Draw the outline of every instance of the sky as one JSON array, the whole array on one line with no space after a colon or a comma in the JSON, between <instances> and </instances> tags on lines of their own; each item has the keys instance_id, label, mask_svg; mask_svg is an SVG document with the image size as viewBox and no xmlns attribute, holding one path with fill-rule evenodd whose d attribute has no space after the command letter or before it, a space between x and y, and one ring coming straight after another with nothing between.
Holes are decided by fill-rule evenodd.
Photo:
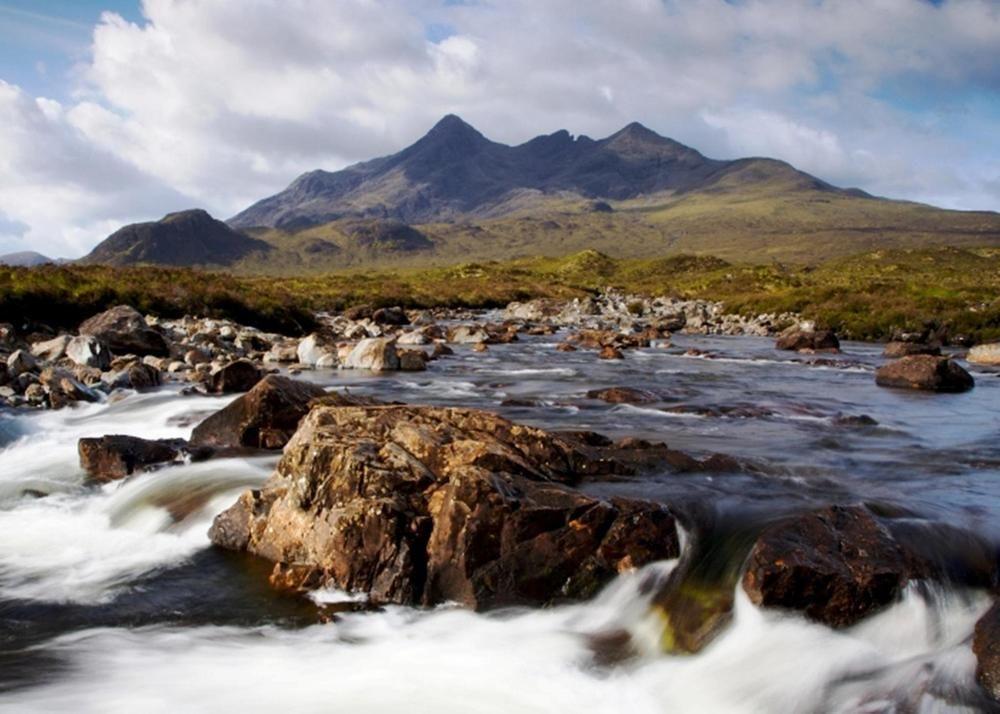
<instances>
[{"instance_id":1,"label":"sky","mask_svg":"<svg viewBox=\"0 0 1000 714\"><path fill-rule=\"evenodd\" d=\"M79 257L124 223L156 219L171 211L201 206L222 219L283 188L303 171L333 169L398 150L419 138L443 115L454 112L495 140L513 144L562 129L598 139L635 120L717 159L771 155L838 185L952 208L1000 210L1000 0L0 0L0 253L33 249L54 257Z\"/></svg>"}]
</instances>

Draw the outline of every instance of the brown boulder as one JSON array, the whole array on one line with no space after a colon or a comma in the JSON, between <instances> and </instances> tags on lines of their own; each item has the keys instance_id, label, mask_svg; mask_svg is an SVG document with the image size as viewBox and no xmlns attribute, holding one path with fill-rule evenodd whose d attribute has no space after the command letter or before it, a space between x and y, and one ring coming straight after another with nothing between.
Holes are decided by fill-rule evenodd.
<instances>
[{"instance_id":1,"label":"brown boulder","mask_svg":"<svg viewBox=\"0 0 1000 714\"><path fill-rule=\"evenodd\" d=\"M941 392L962 392L974 388L974 380L966 370L946 357L927 355L913 355L885 364L876 371L876 384L883 387L913 389Z\"/></svg>"},{"instance_id":2,"label":"brown boulder","mask_svg":"<svg viewBox=\"0 0 1000 714\"><path fill-rule=\"evenodd\" d=\"M1000 701L1000 602L994 604L991 609L976 623L973 640L973 648L977 661L976 677L981 686L995 699Z\"/></svg>"},{"instance_id":3,"label":"brown boulder","mask_svg":"<svg viewBox=\"0 0 1000 714\"><path fill-rule=\"evenodd\" d=\"M803 611L810 618L834 627L848 626L896 600L912 573L912 562L887 530L862 506L830 506L775 525L765 530L757 540L751 552L742 585L752 601L758 605Z\"/></svg>"},{"instance_id":4,"label":"brown boulder","mask_svg":"<svg viewBox=\"0 0 1000 714\"><path fill-rule=\"evenodd\" d=\"M92 335L107 345L112 353L144 355L169 356L169 348L162 334L147 325L142 315L132 307L125 305L119 305L88 319L79 326L80 335Z\"/></svg>"},{"instance_id":5,"label":"brown boulder","mask_svg":"<svg viewBox=\"0 0 1000 714\"><path fill-rule=\"evenodd\" d=\"M899 341L893 341L886 344L882 356L886 358L894 359L914 355L941 355L941 349L939 344L933 344Z\"/></svg>"},{"instance_id":6,"label":"brown boulder","mask_svg":"<svg viewBox=\"0 0 1000 714\"><path fill-rule=\"evenodd\" d=\"M93 480L104 482L120 479L154 465L173 461L181 457L184 452L185 441L179 439L157 440L148 440L132 436L120 435L110 435L97 438L83 438L78 441L78 450L81 466Z\"/></svg>"},{"instance_id":7,"label":"brown boulder","mask_svg":"<svg viewBox=\"0 0 1000 714\"><path fill-rule=\"evenodd\" d=\"M367 593L372 600L429 605L453 600L477 608L588 597L619 571L677 555L679 548L674 518L666 508L649 502L618 499L604 501L578 492L569 485L589 473L618 473L629 467L626 450L614 450L614 458L602 459L606 449L512 423L492 414L471 410L405 406L315 407L289 443L274 475L261 490L245 492L234 506L218 516L209 534L216 545L250 552L283 565L281 572L310 573L309 584L332 583L340 588Z\"/></svg>"},{"instance_id":8,"label":"brown boulder","mask_svg":"<svg viewBox=\"0 0 1000 714\"><path fill-rule=\"evenodd\" d=\"M605 345L600 351L598 355L600 359L610 360L615 359L624 359L624 355L620 349L612 345Z\"/></svg>"},{"instance_id":9,"label":"brown boulder","mask_svg":"<svg viewBox=\"0 0 1000 714\"><path fill-rule=\"evenodd\" d=\"M241 446L270 449L281 449L296 430L299 422L308 411L310 401L326 394L320 386L275 375L269 375L260 381L249 391L218 412L210 416L194 428L191 441L197 445L220 446Z\"/></svg>"},{"instance_id":10,"label":"brown boulder","mask_svg":"<svg viewBox=\"0 0 1000 714\"><path fill-rule=\"evenodd\" d=\"M262 378L262 371L258 366L249 360L239 359L222 367L208 376L206 382L206 387L209 391L220 394L246 392L253 388Z\"/></svg>"},{"instance_id":11,"label":"brown boulder","mask_svg":"<svg viewBox=\"0 0 1000 714\"><path fill-rule=\"evenodd\" d=\"M776 349L794 351L838 351L840 347L839 340L832 330L804 330L797 328L791 328L781 334L776 342Z\"/></svg>"},{"instance_id":12,"label":"brown boulder","mask_svg":"<svg viewBox=\"0 0 1000 714\"><path fill-rule=\"evenodd\" d=\"M601 400L613 404L637 404L648 403L658 401L658 397L655 393L645 390L636 389L627 387L613 387L605 389L587 391L586 398Z\"/></svg>"}]
</instances>

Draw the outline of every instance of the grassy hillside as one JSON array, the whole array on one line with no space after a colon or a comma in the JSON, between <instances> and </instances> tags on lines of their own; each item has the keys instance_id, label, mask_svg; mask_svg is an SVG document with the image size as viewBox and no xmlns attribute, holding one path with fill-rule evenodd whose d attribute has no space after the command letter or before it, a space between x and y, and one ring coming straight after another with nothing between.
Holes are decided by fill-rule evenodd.
<instances>
[{"instance_id":1,"label":"grassy hillside","mask_svg":"<svg viewBox=\"0 0 1000 714\"><path fill-rule=\"evenodd\" d=\"M732 262L761 263L773 260L811 265L868 251L904 248L1000 246L1000 213L947 211L915 203L885 200L847 194L795 189L779 179L768 181L723 186L691 194L611 203L612 213L591 211L590 202L568 197L524 198L530 207L505 217L468 222L425 224L416 227L431 243L425 249L399 250L391 245L359 246L346 223L334 222L294 232L270 228L253 233L281 250L266 257L254 255L234 266L241 273L287 274L316 273L360 267L425 267L467 260L513 260L531 256L561 256L592 248L616 258L648 258L681 254L712 255ZM321 242L325 250L307 252L303 247Z\"/></svg>"},{"instance_id":2,"label":"grassy hillside","mask_svg":"<svg viewBox=\"0 0 1000 714\"><path fill-rule=\"evenodd\" d=\"M857 339L884 339L896 328L918 329L928 322L948 325L954 335L966 335L980 341L1000 339L1000 248L965 249L949 248L875 251L807 266L772 261L765 264L733 264L716 257L679 255L647 259L616 259L592 250L561 258L536 257L504 262L463 263L458 266L371 271L353 271L283 278L204 273L187 269L121 268L76 265L0 269L0 314L7 320L38 321L71 328L96 311L124 301L151 313L173 316L187 313L231 317L246 323L294 334L311 329L310 311L339 309L365 303L376 305L490 307L535 297L570 297L586 295L607 286L648 294L721 300L733 311L747 313L795 311Z\"/></svg>"}]
</instances>

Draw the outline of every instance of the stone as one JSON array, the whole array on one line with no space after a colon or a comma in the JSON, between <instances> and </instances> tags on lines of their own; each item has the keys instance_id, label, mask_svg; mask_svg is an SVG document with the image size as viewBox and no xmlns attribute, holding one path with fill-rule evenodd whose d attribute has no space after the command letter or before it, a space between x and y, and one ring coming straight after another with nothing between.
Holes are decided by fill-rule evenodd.
<instances>
[{"instance_id":1,"label":"stone","mask_svg":"<svg viewBox=\"0 0 1000 714\"><path fill-rule=\"evenodd\" d=\"M976 676L978 682L989 694L995 700L1000 701L1000 602L995 602L991 608L980 618L975 627L972 646L977 661Z\"/></svg>"},{"instance_id":2,"label":"stone","mask_svg":"<svg viewBox=\"0 0 1000 714\"><path fill-rule=\"evenodd\" d=\"M88 319L79 326L79 334L95 336L106 344L113 354L125 354L169 356L169 348L162 334L158 331L148 326L142 315L131 306L119 305Z\"/></svg>"},{"instance_id":3,"label":"stone","mask_svg":"<svg viewBox=\"0 0 1000 714\"><path fill-rule=\"evenodd\" d=\"M98 338L92 335L79 335L72 338L67 345L65 351L66 356L77 365L96 368L102 370L107 370L111 362L111 355L107 345Z\"/></svg>"},{"instance_id":4,"label":"stone","mask_svg":"<svg viewBox=\"0 0 1000 714\"><path fill-rule=\"evenodd\" d=\"M298 423L308 411L310 401L325 395L325 390L316 385L276 375L268 375L258 382L251 390L200 423L193 430L191 443L198 446L245 447L272 449L281 449L296 430Z\"/></svg>"},{"instance_id":5,"label":"stone","mask_svg":"<svg viewBox=\"0 0 1000 714\"><path fill-rule=\"evenodd\" d=\"M489 348L485 342L477 342L472 346L472 350L476 352L480 352L480 353L488 351Z\"/></svg>"},{"instance_id":6,"label":"stone","mask_svg":"<svg viewBox=\"0 0 1000 714\"><path fill-rule=\"evenodd\" d=\"M12 377L16 377L22 374L29 373L36 373L39 367L37 361L30 352L23 349L18 349L9 355L7 362L7 366L8 374Z\"/></svg>"},{"instance_id":7,"label":"stone","mask_svg":"<svg viewBox=\"0 0 1000 714\"><path fill-rule=\"evenodd\" d=\"M297 359L300 364L316 366L319 360L335 352L337 347L325 336L318 333L313 333L301 340L298 345L297 350Z\"/></svg>"},{"instance_id":8,"label":"stone","mask_svg":"<svg viewBox=\"0 0 1000 714\"><path fill-rule=\"evenodd\" d=\"M402 350L398 352L399 360L399 369L403 371L422 371L426 370L427 355L422 351L418 350Z\"/></svg>"},{"instance_id":9,"label":"stone","mask_svg":"<svg viewBox=\"0 0 1000 714\"><path fill-rule=\"evenodd\" d=\"M444 343L436 342L432 350L431 355L431 359L437 359L446 356L454 355L454 350Z\"/></svg>"},{"instance_id":10,"label":"stone","mask_svg":"<svg viewBox=\"0 0 1000 714\"><path fill-rule=\"evenodd\" d=\"M337 353L333 352L322 355L317 361L315 365L316 369L336 369L339 365L339 358Z\"/></svg>"},{"instance_id":11,"label":"stone","mask_svg":"<svg viewBox=\"0 0 1000 714\"><path fill-rule=\"evenodd\" d=\"M640 404L658 401L659 397L654 393L649 391L625 387L613 387L605 389L593 390L586 393L587 398L600 400L614 404Z\"/></svg>"},{"instance_id":12,"label":"stone","mask_svg":"<svg viewBox=\"0 0 1000 714\"><path fill-rule=\"evenodd\" d=\"M840 343L834 332L830 330L809 330L798 327L792 327L781 334L776 343L776 349L792 351L839 351Z\"/></svg>"},{"instance_id":13,"label":"stone","mask_svg":"<svg viewBox=\"0 0 1000 714\"><path fill-rule=\"evenodd\" d=\"M102 482L120 479L139 471L145 470L152 466L177 460L183 457L185 442L179 439L149 440L127 435L108 435L97 438L83 438L78 441L78 450L81 466L91 479Z\"/></svg>"},{"instance_id":14,"label":"stone","mask_svg":"<svg viewBox=\"0 0 1000 714\"><path fill-rule=\"evenodd\" d=\"M624 355L620 349L612 345L606 345L599 351L598 357L605 360L624 359Z\"/></svg>"},{"instance_id":15,"label":"stone","mask_svg":"<svg viewBox=\"0 0 1000 714\"><path fill-rule=\"evenodd\" d=\"M187 365L193 367L201 364L205 364L211 362L211 357L206 352L201 349L190 349L184 355L183 362Z\"/></svg>"},{"instance_id":16,"label":"stone","mask_svg":"<svg viewBox=\"0 0 1000 714\"><path fill-rule=\"evenodd\" d=\"M970 349L967 356L967 360L971 363L990 366L1000 366L1000 343L985 344L977 345Z\"/></svg>"},{"instance_id":17,"label":"stone","mask_svg":"<svg viewBox=\"0 0 1000 714\"><path fill-rule=\"evenodd\" d=\"M897 600L912 573L911 564L904 550L864 506L831 506L770 526L758 538L750 554L742 585L753 603L761 606L801 611L809 618L832 627L843 627L851 625Z\"/></svg>"},{"instance_id":18,"label":"stone","mask_svg":"<svg viewBox=\"0 0 1000 714\"><path fill-rule=\"evenodd\" d=\"M962 367L948 358L929 355L912 355L885 364L876 370L876 384L883 387L941 392L963 392L974 388L974 381L971 375Z\"/></svg>"},{"instance_id":19,"label":"stone","mask_svg":"<svg viewBox=\"0 0 1000 714\"><path fill-rule=\"evenodd\" d=\"M371 315L371 320L376 324L382 325L403 326L411 323L405 312L400 306L390 307L377 309Z\"/></svg>"},{"instance_id":20,"label":"stone","mask_svg":"<svg viewBox=\"0 0 1000 714\"><path fill-rule=\"evenodd\" d=\"M556 350L562 352L574 352L578 349L573 345L569 343L564 342L560 343L556 346Z\"/></svg>"},{"instance_id":21,"label":"stone","mask_svg":"<svg viewBox=\"0 0 1000 714\"><path fill-rule=\"evenodd\" d=\"M298 359L298 342L294 341L287 341L274 344L264 356L264 362L275 363L295 363Z\"/></svg>"},{"instance_id":22,"label":"stone","mask_svg":"<svg viewBox=\"0 0 1000 714\"><path fill-rule=\"evenodd\" d=\"M458 325L449 329L447 335L447 341L451 343L462 344L472 344L489 341L490 337L486 330L479 326L475 325Z\"/></svg>"},{"instance_id":23,"label":"stone","mask_svg":"<svg viewBox=\"0 0 1000 714\"><path fill-rule=\"evenodd\" d=\"M884 348L882 356L886 358L894 359L912 355L941 355L941 349L939 344L932 344L903 341L890 341Z\"/></svg>"},{"instance_id":24,"label":"stone","mask_svg":"<svg viewBox=\"0 0 1000 714\"><path fill-rule=\"evenodd\" d=\"M253 388L262 379L263 374L260 368L250 360L240 359L223 366L209 374L206 383L206 388L210 391L217 394L224 394L246 392Z\"/></svg>"},{"instance_id":25,"label":"stone","mask_svg":"<svg viewBox=\"0 0 1000 714\"><path fill-rule=\"evenodd\" d=\"M51 362L61 359L66 355L66 349L73 336L68 335L60 335L54 338L40 342L37 342L31 345L30 351L33 356L44 361Z\"/></svg>"},{"instance_id":26,"label":"stone","mask_svg":"<svg viewBox=\"0 0 1000 714\"><path fill-rule=\"evenodd\" d=\"M402 345L422 345L429 344L431 340L422 330L415 330L417 331L406 332L400 335L397 339L397 344Z\"/></svg>"},{"instance_id":27,"label":"stone","mask_svg":"<svg viewBox=\"0 0 1000 714\"><path fill-rule=\"evenodd\" d=\"M160 371L153 367L144 363L134 363L123 372L124 378L124 382L133 389L140 391L151 389L161 385L161 376Z\"/></svg>"},{"instance_id":28,"label":"stone","mask_svg":"<svg viewBox=\"0 0 1000 714\"><path fill-rule=\"evenodd\" d=\"M393 340L382 338L367 338L360 341L351 351L343 362L343 367L349 369L365 369L373 371L391 371L400 369L400 360Z\"/></svg>"},{"instance_id":29,"label":"stone","mask_svg":"<svg viewBox=\"0 0 1000 714\"><path fill-rule=\"evenodd\" d=\"M281 565L281 569L310 574L309 588L328 583L349 591L366 593L372 601L430 605L452 601L479 609L516 604L538 604L590 597L617 573L679 554L676 524L669 508L646 501L622 499L602 500L579 492L571 485L588 474L604 474L632 469L628 457L645 458L645 449L626 450L597 446L512 423L493 414L472 410L406 406L334 407L315 405L288 444L274 474L261 489L243 493L234 506L217 516L209 535L214 544L227 548L244 550ZM610 444L594 436L592 442Z\"/></svg>"}]
</instances>

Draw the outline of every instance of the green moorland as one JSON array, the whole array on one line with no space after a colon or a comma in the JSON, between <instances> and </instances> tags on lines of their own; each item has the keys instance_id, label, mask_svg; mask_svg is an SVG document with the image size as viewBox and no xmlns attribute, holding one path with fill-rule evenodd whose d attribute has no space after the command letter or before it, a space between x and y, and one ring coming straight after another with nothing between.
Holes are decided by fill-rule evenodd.
<instances>
[{"instance_id":1,"label":"green moorland","mask_svg":"<svg viewBox=\"0 0 1000 714\"><path fill-rule=\"evenodd\" d=\"M1000 248L927 248L883 250L830 260L815 266L782 263L734 264L715 257L680 255L649 259L615 259L591 250L560 258L535 257L503 262L490 261L443 267L347 272L281 278L150 267L118 268L82 265L0 268L0 321L37 322L68 328L103 308L126 302L143 311L169 317L190 314L232 318L244 323L288 333L301 333L313 327L312 312L363 304L420 307L449 306L490 307L535 297L565 298L590 294L606 286L647 294L720 300L733 312L750 313L796 311L853 339L884 340L897 328L916 329L929 322L948 325L952 335L965 335L980 342L1000 338Z\"/></svg>"}]
</instances>

